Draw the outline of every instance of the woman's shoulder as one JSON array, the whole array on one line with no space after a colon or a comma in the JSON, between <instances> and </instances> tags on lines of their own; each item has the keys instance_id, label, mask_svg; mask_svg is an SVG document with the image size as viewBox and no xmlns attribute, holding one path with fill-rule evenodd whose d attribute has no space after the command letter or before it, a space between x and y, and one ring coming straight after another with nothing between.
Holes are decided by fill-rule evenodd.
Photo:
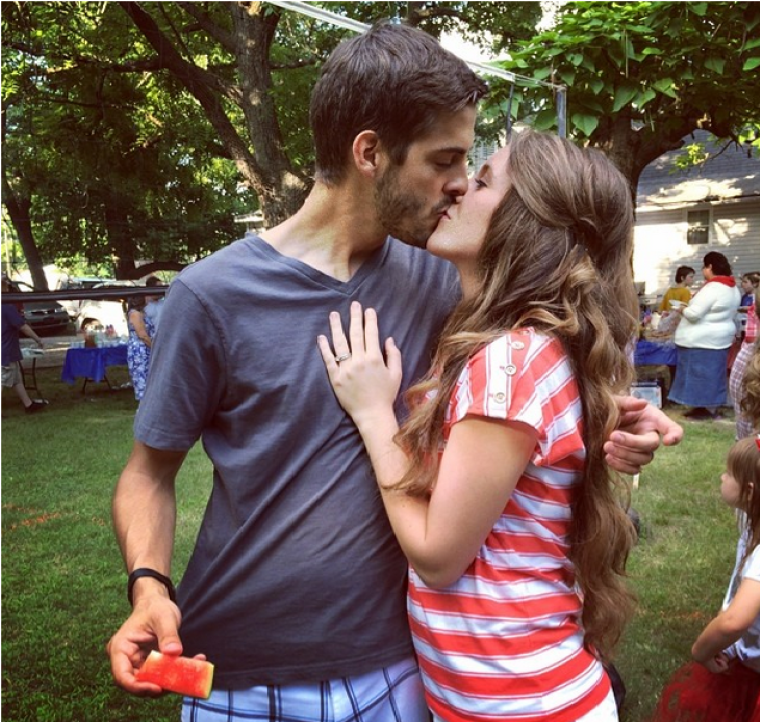
<instances>
[{"instance_id":1,"label":"woman's shoulder","mask_svg":"<svg viewBox=\"0 0 760 722\"><path fill-rule=\"evenodd\" d=\"M566 354L560 340L548 334L538 331L531 326L518 329L510 329L493 338L476 352L471 359L471 363L486 363L490 365L498 365L506 363L508 368L514 367L518 371L539 363L554 364L566 358Z\"/></svg>"}]
</instances>

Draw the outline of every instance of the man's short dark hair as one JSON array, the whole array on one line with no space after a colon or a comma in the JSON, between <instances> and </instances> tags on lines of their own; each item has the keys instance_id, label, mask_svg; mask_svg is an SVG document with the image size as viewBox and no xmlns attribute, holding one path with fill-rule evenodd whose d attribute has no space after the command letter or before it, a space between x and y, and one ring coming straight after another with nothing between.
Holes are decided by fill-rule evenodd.
<instances>
[{"instance_id":1,"label":"man's short dark hair","mask_svg":"<svg viewBox=\"0 0 760 722\"><path fill-rule=\"evenodd\" d=\"M384 21L375 25L366 32L339 44L325 63L311 97L310 122L315 145L317 178L326 184L336 184L343 179L352 143L359 133L366 130L375 130L395 165L404 163L409 145L423 135L443 115L454 113L477 101L487 93L487 85L462 60L443 48L436 39L422 31L403 24L392 24Z\"/></svg>"}]
</instances>

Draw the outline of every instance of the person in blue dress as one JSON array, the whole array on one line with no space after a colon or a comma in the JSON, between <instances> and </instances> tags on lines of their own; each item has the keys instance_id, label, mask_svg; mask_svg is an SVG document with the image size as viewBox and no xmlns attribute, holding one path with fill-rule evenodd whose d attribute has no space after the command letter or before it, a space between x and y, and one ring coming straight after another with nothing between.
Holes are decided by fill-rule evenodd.
<instances>
[{"instance_id":1,"label":"person in blue dress","mask_svg":"<svg viewBox=\"0 0 760 722\"><path fill-rule=\"evenodd\" d=\"M145 314L145 307L152 297L131 297L128 301L127 317L129 334L128 338L127 361L130 377L136 399L140 402L145 392L150 362L152 340L155 330L154 324L151 317Z\"/></svg>"}]
</instances>

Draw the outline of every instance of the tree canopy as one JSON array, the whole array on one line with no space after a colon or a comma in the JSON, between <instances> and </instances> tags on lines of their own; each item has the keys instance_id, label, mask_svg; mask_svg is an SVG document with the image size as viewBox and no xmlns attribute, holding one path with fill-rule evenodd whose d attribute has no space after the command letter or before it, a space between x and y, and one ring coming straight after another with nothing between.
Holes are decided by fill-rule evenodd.
<instances>
[{"instance_id":1,"label":"tree canopy","mask_svg":"<svg viewBox=\"0 0 760 722\"><path fill-rule=\"evenodd\" d=\"M568 86L568 133L579 142L602 148L630 180L634 193L641 170L665 152L681 147L684 137L696 129L708 130L720 138L760 146L760 44L760 5L752 2L572 2L562 6L555 27L513 47L505 67ZM533 123L540 129L550 129L556 121L553 107L549 107L539 88L525 87L518 92L519 100L539 109Z\"/></svg>"}]
</instances>

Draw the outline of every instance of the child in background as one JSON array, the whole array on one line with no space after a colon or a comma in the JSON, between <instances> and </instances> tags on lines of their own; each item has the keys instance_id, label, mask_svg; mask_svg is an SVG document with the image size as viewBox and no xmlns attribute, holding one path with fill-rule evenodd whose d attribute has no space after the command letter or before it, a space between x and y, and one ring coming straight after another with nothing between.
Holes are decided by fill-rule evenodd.
<instances>
[{"instance_id":1,"label":"child in background","mask_svg":"<svg viewBox=\"0 0 760 722\"><path fill-rule=\"evenodd\" d=\"M669 288L664 295L659 307L660 313L670 313L671 309L670 305L670 301L678 301L685 305L689 303L692 295L689 288L694 281L695 270L687 266L681 266L677 268L675 276L675 286Z\"/></svg>"},{"instance_id":2,"label":"child in background","mask_svg":"<svg viewBox=\"0 0 760 722\"><path fill-rule=\"evenodd\" d=\"M742 275L740 281L742 293L740 304L741 307L747 307L752 306L755 302L758 286L760 286L760 272L751 272Z\"/></svg>"},{"instance_id":3,"label":"child in background","mask_svg":"<svg viewBox=\"0 0 760 722\"><path fill-rule=\"evenodd\" d=\"M707 626L694 643L692 650L693 661L677 671L664 690L652 722L760 722L760 545L760 437L752 436L736 442L729 452L726 471L721 477L721 498L731 507L737 510L739 533L735 566L721 611Z\"/></svg>"}]
</instances>

